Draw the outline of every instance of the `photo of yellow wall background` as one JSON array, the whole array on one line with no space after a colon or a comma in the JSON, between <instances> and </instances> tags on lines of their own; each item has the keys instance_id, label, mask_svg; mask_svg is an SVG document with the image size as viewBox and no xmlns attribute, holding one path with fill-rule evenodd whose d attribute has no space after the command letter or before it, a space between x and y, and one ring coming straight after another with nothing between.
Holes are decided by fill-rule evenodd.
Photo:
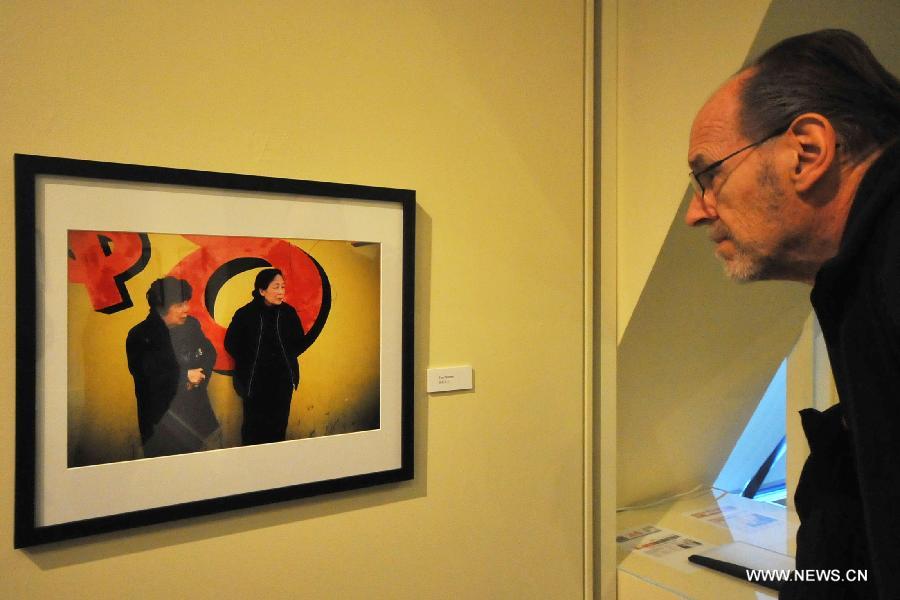
<instances>
[{"instance_id":1,"label":"photo of yellow wall background","mask_svg":"<svg viewBox=\"0 0 900 600\"><path fill-rule=\"evenodd\" d=\"M301 382L294 395L285 439L294 440L379 428L380 306L380 246L374 243L356 244L346 241L302 240L284 240L306 252L321 265L331 285L331 311L317 340L300 356ZM68 283L68 465L74 467L142 458L133 380L128 369L124 343L129 330L146 317L148 310L145 294L153 280L164 276L198 246L179 234L149 234L151 258L141 272L124 282L134 306L111 314L96 312L82 283ZM240 397L233 391L231 375L213 372L208 389L211 405L221 424L226 448L240 445L242 410ZM215 322L227 328L234 311L250 301L254 278L260 269L253 269L233 276L219 291L214 308Z\"/></svg>"}]
</instances>

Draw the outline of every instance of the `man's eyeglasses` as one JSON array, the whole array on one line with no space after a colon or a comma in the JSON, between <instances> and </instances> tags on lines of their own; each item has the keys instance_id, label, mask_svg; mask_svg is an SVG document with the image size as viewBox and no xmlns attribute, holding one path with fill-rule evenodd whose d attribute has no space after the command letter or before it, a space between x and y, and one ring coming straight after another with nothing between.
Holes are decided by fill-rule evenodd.
<instances>
[{"instance_id":1,"label":"man's eyeglasses","mask_svg":"<svg viewBox=\"0 0 900 600\"><path fill-rule=\"evenodd\" d=\"M689 176L690 182L694 191L703 199L707 187L702 183L703 179L707 179L709 183L714 175L714 173L724 162L737 155L747 150L758 146L771 139L780 135L786 131L786 127L781 127L764 138L741 148L707 166L698 172L690 171Z\"/></svg>"}]
</instances>

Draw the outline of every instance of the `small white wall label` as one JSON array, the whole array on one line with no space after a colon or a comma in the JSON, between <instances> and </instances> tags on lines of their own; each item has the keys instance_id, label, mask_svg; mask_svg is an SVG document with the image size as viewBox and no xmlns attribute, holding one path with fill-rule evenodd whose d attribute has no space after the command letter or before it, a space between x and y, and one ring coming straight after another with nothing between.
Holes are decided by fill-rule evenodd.
<instances>
[{"instance_id":1,"label":"small white wall label","mask_svg":"<svg viewBox=\"0 0 900 600\"><path fill-rule=\"evenodd\" d=\"M427 370L427 390L429 393L434 392L442 392L460 390L468 390L473 388L473 368L470 366L459 366L461 367L431 368Z\"/></svg>"}]
</instances>

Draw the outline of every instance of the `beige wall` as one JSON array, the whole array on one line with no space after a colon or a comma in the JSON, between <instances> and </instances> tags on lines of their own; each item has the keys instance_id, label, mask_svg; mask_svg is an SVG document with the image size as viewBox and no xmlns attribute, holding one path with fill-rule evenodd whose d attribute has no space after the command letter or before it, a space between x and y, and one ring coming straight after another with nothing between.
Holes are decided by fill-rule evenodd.
<instances>
[{"instance_id":1,"label":"beige wall","mask_svg":"<svg viewBox=\"0 0 900 600\"><path fill-rule=\"evenodd\" d=\"M592 424L594 448L593 470L594 474L593 505L594 597L613 600L616 594L616 560L617 442L616 406L617 390L617 232L618 228L616 198L617 183L618 79L618 0L604 0L598 3L596 14L596 59L594 138L595 201L593 283L594 312L593 327L593 377L594 415Z\"/></svg>"},{"instance_id":2,"label":"beige wall","mask_svg":"<svg viewBox=\"0 0 900 600\"><path fill-rule=\"evenodd\" d=\"M715 88L749 59L784 37L828 27L843 27L859 33L888 67L897 72L896 30L900 19L900 5L890 0L855 2L852 11L840 0L764 0L736 3L696 0L686 3L624 1L618 2L617 37L616 188L604 201L615 202L617 215L617 374L616 405L617 499L621 506L687 490L699 484L711 485L780 362L789 354L809 313L808 286L775 282L738 286L724 279L704 232L688 230L682 221L688 198L686 148L690 125L698 108ZM788 416L790 431L798 418L793 410Z\"/></svg>"},{"instance_id":3,"label":"beige wall","mask_svg":"<svg viewBox=\"0 0 900 600\"><path fill-rule=\"evenodd\" d=\"M793 343L806 312L805 291L800 286L780 283L738 286L726 281L702 231L690 231L682 221L687 188L686 149L690 126L697 109L721 82L741 67L768 11L769 0L736 4L699 0L687 3L619 2L619 33L616 202L618 214L617 504L630 505L689 490L699 484L711 485L781 359Z\"/></svg>"},{"instance_id":4,"label":"beige wall","mask_svg":"<svg viewBox=\"0 0 900 600\"><path fill-rule=\"evenodd\" d=\"M584 2L542 2L101 2L26 1L0 3L0 223L0 279L14 281L12 153L16 152L408 188L418 191L416 335L416 479L412 482L116 533L25 551L12 550L14 430L14 307L9 298L0 310L0 341L7 365L0 377L0 533L0 598L581 598L583 586L584 234ZM475 391L429 398L424 393L424 368L470 362L476 369Z\"/></svg>"},{"instance_id":5,"label":"beige wall","mask_svg":"<svg viewBox=\"0 0 900 600\"><path fill-rule=\"evenodd\" d=\"M720 83L740 68L769 4L769 0L751 0L743 2L724 2L712 0L693 0L689 2L660 2L652 0L626 0L619 2L619 98L618 173L619 259L618 312L620 341L626 329L687 188L687 142L692 120L697 109Z\"/></svg>"}]
</instances>

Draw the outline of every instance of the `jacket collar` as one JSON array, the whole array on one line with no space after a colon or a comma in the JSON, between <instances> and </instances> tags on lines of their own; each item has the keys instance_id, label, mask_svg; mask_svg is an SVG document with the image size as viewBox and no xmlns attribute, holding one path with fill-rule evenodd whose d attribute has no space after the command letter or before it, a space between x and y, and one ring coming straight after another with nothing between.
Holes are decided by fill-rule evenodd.
<instances>
[{"instance_id":1,"label":"jacket collar","mask_svg":"<svg viewBox=\"0 0 900 600\"><path fill-rule=\"evenodd\" d=\"M884 209L895 199L895 193L900 187L900 143L895 143L884 150L880 157L873 162L864 176L855 195L848 216L837 255L825 262L817 274L813 291L823 286L828 286L844 273L853 264L854 260L871 237L871 233Z\"/></svg>"},{"instance_id":2,"label":"jacket collar","mask_svg":"<svg viewBox=\"0 0 900 600\"><path fill-rule=\"evenodd\" d=\"M166 327L164 320L154 308L150 307L147 318L148 321L153 323L159 326Z\"/></svg>"},{"instance_id":3,"label":"jacket collar","mask_svg":"<svg viewBox=\"0 0 900 600\"><path fill-rule=\"evenodd\" d=\"M270 306L266 304L264 298L263 299L261 296L253 298L253 302L259 310L268 310L266 309L275 310L280 309L282 305L274 305Z\"/></svg>"}]
</instances>

